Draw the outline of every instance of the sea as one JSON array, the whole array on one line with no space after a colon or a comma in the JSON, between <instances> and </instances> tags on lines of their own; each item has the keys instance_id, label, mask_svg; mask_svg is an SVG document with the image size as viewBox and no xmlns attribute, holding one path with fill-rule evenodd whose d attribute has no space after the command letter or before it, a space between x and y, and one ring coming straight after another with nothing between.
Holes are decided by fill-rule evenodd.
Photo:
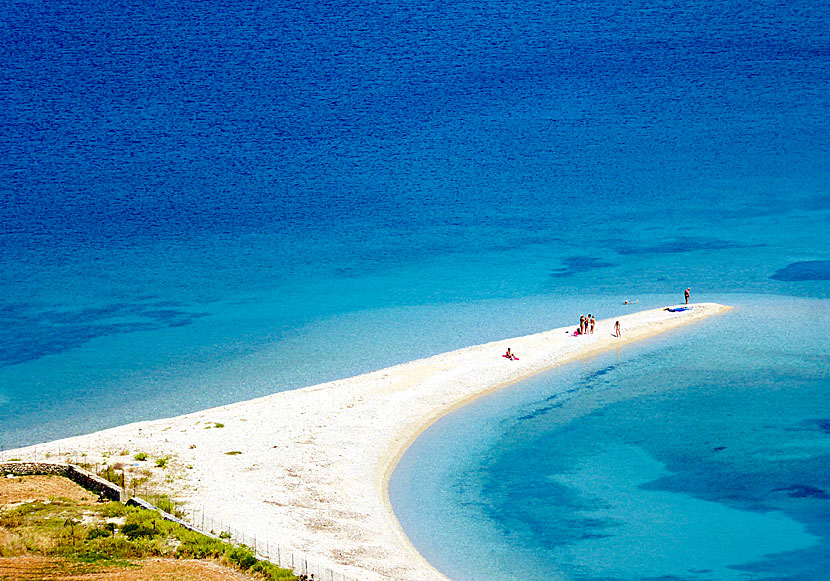
<instances>
[{"instance_id":1,"label":"sea","mask_svg":"<svg viewBox=\"0 0 830 581\"><path fill-rule=\"evenodd\" d=\"M5 450L142 420L171 416L354 375L449 350L568 325L589 312L599 319L680 302L688 286L693 301L715 301L737 307L728 314L534 378L474 403L434 425L408 451L389 483L393 507L413 545L438 569L457 579L821 579L830 568L830 302L830 7L814 0L691 2L633 0L578 2L504 1L138 2L39 2L11 0L0 6L0 339L0 448Z\"/></svg>"}]
</instances>

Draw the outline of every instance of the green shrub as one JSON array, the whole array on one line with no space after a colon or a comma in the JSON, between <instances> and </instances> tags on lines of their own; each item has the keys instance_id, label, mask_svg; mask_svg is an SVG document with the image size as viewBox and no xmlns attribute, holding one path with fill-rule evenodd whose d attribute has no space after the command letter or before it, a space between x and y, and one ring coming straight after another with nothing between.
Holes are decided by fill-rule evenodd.
<instances>
[{"instance_id":1,"label":"green shrub","mask_svg":"<svg viewBox=\"0 0 830 581\"><path fill-rule=\"evenodd\" d=\"M148 456L146 453L142 452L134 455L134 459L138 461L144 461L146 460Z\"/></svg>"},{"instance_id":2,"label":"green shrub","mask_svg":"<svg viewBox=\"0 0 830 581\"><path fill-rule=\"evenodd\" d=\"M135 540L139 538L152 538L158 534L157 531L152 528L133 523L128 523L123 526L120 531L123 534L130 540Z\"/></svg>"},{"instance_id":3,"label":"green shrub","mask_svg":"<svg viewBox=\"0 0 830 581\"><path fill-rule=\"evenodd\" d=\"M169 460L169 458L165 457L164 458L160 458L156 460L156 466L160 468L164 468L166 467Z\"/></svg>"},{"instance_id":4,"label":"green shrub","mask_svg":"<svg viewBox=\"0 0 830 581\"><path fill-rule=\"evenodd\" d=\"M166 496L160 496L155 499L155 506L162 511L169 513L180 518L186 515L185 514L184 511L177 509L175 502Z\"/></svg>"},{"instance_id":5,"label":"green shrub","mask_svg":"<svg viewBox=\"0 0 830 581\"><path fill-rule=\"evenodd\" d=\"M96 527L89 531L87 535L87 540L92 540L101 537L106 537L110 536L110 532L104 529L98 528Z\"/></svg>"},{"instance_id":6,"label":"green shrub","mask_svg":"<svg viewBox=\"0 0 830 581\"><path fill-rule=\"evenodd\" d=\"M228 561L244 571L249 569L259 561L248 547L240 546L237 547L232 547L226 552L225 557Z\"/></svg>"},{"instance_id":7,"label":"green shrub","mask_svg":"<svg viewBox=\"0 0 830 581\"><path fill-rule=\"evenodd\" d=\"M186 529L181 529L175 536L181 541L175 552L177 558L193 558L197 559L210 558L217 558L224 554L227 545L221 541Z\"/></svg>"},{"instance_id":8,"label":"green shrub","mask_svg":"<svg viewBox=\"0 0 830 581\"><path fill-rule=\"evenodd\" d=\"M126 515L131 509L127 506L116 501L111 501L101 506L101 513L103 517L107 518L118 517Z\"/></svg>"},{"instance_id":9,"label":"green shrub","mask_svg":"<svg viewBox=\"0 0 830 581\"><path fill-rule=\"evenodd\" d=\"M287 569L283 569L267 561L259 561L250 568L250 572L260 575L269 581L294 581L301 578L296 577L292 571Z\"/></svg>"},{"instance_id":10,"label":"green shrub","mask_svg":"<svg viewBox=\"0 0 830 581\"><path fill-rule=\"evenodd\" d=\"M83 546L67 546L54 552L70 558L89 562L104 559L131 559L143 557L147 555L145 546L138 541L133 541L121 535L101 537L86 541Z\"/></svg>"},{"instance_id":11,"label":"green shrub","mask_svg":"<svg viewBox=\"0 0 830 581\"><path fill-rule=\"evenodd\" d=\"M118 470L123 469L123 465L115 464L116 465L106 467L104 470L99 473L99 476L109 481L118 485L121 485L123 480L123 472L118 472Z\"/></svg>"}]
</instances>

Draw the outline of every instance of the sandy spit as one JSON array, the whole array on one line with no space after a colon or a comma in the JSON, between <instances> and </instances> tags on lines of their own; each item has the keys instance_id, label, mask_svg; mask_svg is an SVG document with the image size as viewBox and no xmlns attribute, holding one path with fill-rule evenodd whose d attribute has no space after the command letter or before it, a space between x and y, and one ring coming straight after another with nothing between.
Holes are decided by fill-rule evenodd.
<instances>
[{"instance_id":1,"label":"sandy spit","mask_svg":"<svg viewBox=\"0 0 830 581\"><path fill-rule=\"evenodd\" d=\"M167 419L136 423L81 436L4 452L0 459L59 459L86 453L85 461L132 464L128 479L151 473L156 486L208 516L258 539L306 553L311 561L353 578L411 580L446 579L412 547L393 513L387 494L387 482L402 453L420 433L442 416L480 396L575 359L646 338L727 311L730 307L704 302L683 313L654 309L598 321L594 335L573 338L566 328L474 346L345 379ZM501 357L508 346L521 358L516 362ZM156 468L155 458L170 457L167 468ZM614 338L614 321L621 321L622 338ZM139 463L132 457L141 451L150 457Z\"/></svg>"}]
</instances>

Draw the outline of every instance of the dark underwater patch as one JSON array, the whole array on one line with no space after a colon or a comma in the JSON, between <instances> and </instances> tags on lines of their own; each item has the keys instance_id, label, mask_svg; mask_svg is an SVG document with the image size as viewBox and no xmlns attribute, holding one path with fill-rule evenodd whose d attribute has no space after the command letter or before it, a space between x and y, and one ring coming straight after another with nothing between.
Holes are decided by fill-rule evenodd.
<instances>
[{"instance_id":1,"label":"dark underwater patch","mask_svg":"<svg viewBox=\"0 0 830 581\"><path fill-rule=\"evenodd\" d=\"M636 246L623 246L617 249L618 253L624 255L672 254L676 254L699 251L707 251L743 248L747 246L735 242L714 238L690 237L681 237L668 240L654 245L634 247Z\"/></svg>"},{"instance_id":2,"label":"dark underwater patch","mask_svg":"<svg viewBox=\"0 0 830 581\"><path fill-rule=\"evenodd\" d=\"M810 419L804 420L792 427L787 429L797 431L810 430L817 430L825 434L830 434L830 419L824 418L819 418L817 419Z\"/></svg>"},{"instance_id":3,"label":"dark underwater patch","mask_svg":"<svg viewBox=\"0 0 830 581\"><path fill-rule=\"evenodd\" d=\"M563 407L564 403L559 403L539 408L530 413L523 416L516 418L521 421L524 420L530 420L542 416L555 409Z\"/></svg>"},{"instance_id":4,"label":"dark underwater patch","mask_svg":"<svg viewBox=\"0 0 830 581\"><path fill-rule=\"evenodd\" d=\"M93 339L118 334L186 326L208 314L186 311L181 304L176 308L166 303L162 309L156 304L136 303L113 303L106 306L74 310L60 310L42 311L27 305L3 305L0 309L0 316L3 320L5 332L0 333L0 364L10 365L38 359L45 356L58 354L80 346Z\"/></svg>"},{"instance_id":5,"label":"dark underwater patch","mask_svg":"<svg viewBox=\"0 0 830 581\"><path fill-rule=\"evenodd\" d=\"M806 261L800 262L792 263L779 270L769 278L786 282L810 281L821 280L830 280L830 261Z\"/></svg>"},{"instance_id":6,"label":"dark underwater patch","mask_svg":"<svg viewBox=\"0 0 830 581\"><path fill-rule=\"evenodd\" d=\"M611 372L617 368L616 364L610 365L599 370L594 372L586 377L586 382L603 376Z\"/></svg>"},{"instance_id":7,"label":"dark underwater patch","mask_svg":"<svg viewBox=\"0 0 830 581\"><path fill-rule=\"evenodd\" d=\"M579 273L587 272L596 269L616 266L616 264L607 262L595 257L576 256L572 256L563 259L563 267L552 272L550 276L559 278L564 277L569 277Z\"/></svg>"},{"instance_id":8,"label":"dark underwater patch","mask_svg":"<svg viewBox=\"0 0 830 581\"><path fill-rule=\"evenodd\" d=\"M826 492L819 488L807 485L795 484L787 487L774 489L773 492L785 492L790 498L814 498L823 499L830 498Z\"/></svg>"}]
</instances>

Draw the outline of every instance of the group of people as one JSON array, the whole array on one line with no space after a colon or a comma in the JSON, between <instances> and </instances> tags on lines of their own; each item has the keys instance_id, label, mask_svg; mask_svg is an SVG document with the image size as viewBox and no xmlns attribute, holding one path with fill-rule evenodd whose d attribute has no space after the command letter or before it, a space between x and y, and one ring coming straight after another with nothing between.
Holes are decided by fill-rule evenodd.
<instances>
[{"instance_id":1,"label":"group of people","mask_svg":"<svg viewBox=\"0 0 830 581\"><path fill-rule=\"evenodd\" d=\"M574 331L573 335L576 336L588 334L593 334L596 326L596 321L592 314L580 317L579 327ZM614 326L615 336L617 337L621 337L620 321L616 321Z\"/></svg>"},{"instance_id":2,"label":"group of people","mask_svg":"<svg viewBox=\"0 0 830 581\"><path fill-rule=\"evenodd\" d=\"M576 336L589 334L593 334L595 329L596 321L593 315L589 314L586 316L584 315L580 316L579 328L574 331L573 335ZM617 337L621 337L620 321L616 321L614 326L615 336ZM509 347L506 353L502 356L511 360L519 360L511 351ZM690 295L690 290L688 287L684 293L685 302L689 305ZM627 299L624 304L632 304Z\"/></svg>"},{"instance_id":3,"label":"group of people","mask_svg":"<svg viewBox=\"0 0 830 581\"><path fill-rule=\"evenodd\" d=\"M589 313L586 318L584 315L580 316L580 320L579 327L574 334L577 335L593 334L595 328L596 322L595 318Z\"/></svg>"}]
</instances>

